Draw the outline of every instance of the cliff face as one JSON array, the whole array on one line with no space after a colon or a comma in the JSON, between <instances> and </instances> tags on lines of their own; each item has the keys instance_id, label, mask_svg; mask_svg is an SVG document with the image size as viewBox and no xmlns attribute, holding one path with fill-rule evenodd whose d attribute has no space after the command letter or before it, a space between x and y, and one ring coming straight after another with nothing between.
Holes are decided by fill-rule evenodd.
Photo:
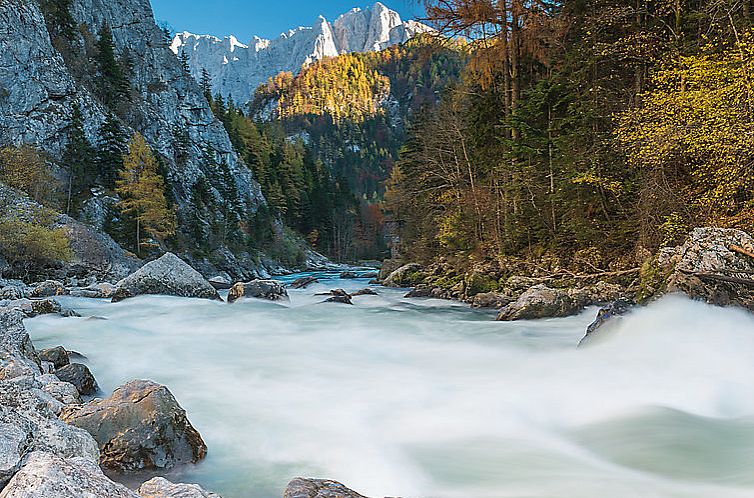
<instances>
[{"instance_id":1,"label":"cliff face","mask_svg":"<svg viewBox=\"0 0 754 498\"><path fill-rule=\"evenodd\" d=\"M214 212L221 213L228 202L242 207L248 217L266 202L249 168L236 156L224 127L214 116L196 81L184 73L179 61L171 51L155 21L149 0L72 0L71 12L78 29L71 43L73 53L84 54L87 32L95 35L105 23L110 27L118 56L128 55L133 66L129 78L135 96L127 114L121 116L122 124L130 130L140 132L152 148L162 156L167 165L167 178L173 189L180 219L208 218ZM53 45L41 7L37 0L3 0L0 4L0 139L0 145L31 143L58 159L67 142L73 106L78 105L82 112L87 136L94 145L98 140L98 130L108 111L81 82L77 82L71 57L63 58ZM207 168L204 158L207 150L216 162L228 165L239 199L223 199L217 174ZM191 203L192 186L201 178L206 179L212 198L200 213ZM188 152L185 159L178 161L174 132L177 128L186 130L189 138ZM188 239L186 250L202 242Z\"/></svg>"},{"instance_id":2,"label":"cliff face","mask_svg":"<svg viewBox=\"0 0 754 498\"><path fill-rule=\"evenodd\" d=\"M320 16L311 27L301 27L282 34L276 40L265 40L254 37L249 45L242 44L233 36L220 39L213 36L181 33L174 38L171 48L176 54L185 53L188 58L193 76L198 80L205 69L210 75L213 93L219 93L224 97L230 95L236 102L245 103L252 98L257 87L271 77L282 71L298 72L302 66L321 59L346 53L380 50L392 45L403 43L419 34L430 31L429 27L414 21L402 21L400 15L379 3L368 9L354 9L338 18L332 24Z\"/></svg>"}]
</instances>

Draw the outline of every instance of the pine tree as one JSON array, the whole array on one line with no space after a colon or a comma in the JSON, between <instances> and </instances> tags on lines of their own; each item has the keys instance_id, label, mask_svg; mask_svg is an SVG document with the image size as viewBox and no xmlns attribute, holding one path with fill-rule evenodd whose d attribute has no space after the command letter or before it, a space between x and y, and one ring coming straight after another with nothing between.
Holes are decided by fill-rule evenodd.
<instances>
[{"instance_id":1,"label":"pine tree","mask_svg":"<svg viewBox=\"0 0 754 498\"><path fill-rule=\"evenodd\" d=\"M96 60L99 71L102 77L98 83L98 87L99 95L103 103L111 109L116 109L119 104L126 100L130 100L130 85L126 77L122 66L117 58L111 30L107 24L103 24L99 32L99 37L97 43L97 51Z\"/></svg>"},{"instance_id":2,"label":"pine tree","mask_svg":"<svg viewBox=\"0 0 754 498\"><path fill-rule=\"evenodd\" d=\"M143 240L144 233L160 241L175 233L175 213L169 209L164 190L164 180L158 173L158 162L141 134L136 133L130 142L128 155L124 159L124 168L119 174L120 178L117 182L116 191L122 199L118 204L121 211L125 214L133 216L136 221L136 231L135 236L137 251L141 255L141 248L145 244Z\"/></svg>"},{"instance_id":3,"label":"pine tree","mask_svg":"<svg viewBox=\"0 0 754 498\"><path fill-rule=\"evenodd\" d=\"M185 165L188 160L190 153L191 142L187 127L176 123L173 127L173 146L176 162L180 165Z\"/></svg>"},{"instance_id":4,"label":"pine tree","mask_svg":"<svg viewBox=\"0 0 754 498\"><path fill-rule=\"evenodd\" d=\"M200 84L201 89L204 95L208 102L212 105L213 100L211 90L211 78L208 71L206 69L202 69Z\"/></svg>"},{"instance_id":5,"label":"pine tree","mask_svg":"<svg viewBox=\"0 0 754 498\"><path fill-rule=\"evenodd\" d=\"M185 49L182 49L180 53L179 58L180 64L184 74L189 75L191 74L191 70L188 55Z\"/></svg>"},{"instance_id":6,"label":"pine tree","mask_svg":"<svg viewBox=\"0 0 754 498\"><path fill-rule=\"evenodd\" d=\"M114 188L118 173L123 168L123 158L128 149L128 138L126 132L114 114L109 113L105 121L101 126L99 130L99 148L97 160L100 178L105 186L109 188Z\"/></svg>"},{"instance_id":7,"label":"pine tree","mask_svg":"<svg viewBox=\"0 0 754 498\"><path fill-rule=\"evenodd\" d=\"M86 137L83 125L83 118L79 104L74 104L72 108L72 116L68 142L62 156L62 164L68 172L68 185L67 192L66 213L70 215L76 198L92 185L96 177L96 153Z\"/></svg>"}]
</instances>

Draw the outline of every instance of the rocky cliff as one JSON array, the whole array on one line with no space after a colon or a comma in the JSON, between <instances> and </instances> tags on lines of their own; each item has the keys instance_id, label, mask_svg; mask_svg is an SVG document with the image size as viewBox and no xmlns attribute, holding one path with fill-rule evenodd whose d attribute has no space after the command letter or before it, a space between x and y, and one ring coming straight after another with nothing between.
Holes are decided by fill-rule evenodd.
<instances>
[{"instance_id":1,"label":"rocky cliff","mask_svg":"<svg viewBox=\"0 0 754 498\"><path fill-rule=\"evenodd\" d=\"M51 39L48 2L44 0L4 0L0 5L0 93L0 145L31 143L58 160L67 142L74 106L80 107L87 137L92 144L98 143L98 130L109 112L96 97L81 68L87 64L87 48L104 24L111 29L117 55L130 61L129 79L132 95L127 112L117 113L122 125L130 132L139 131L166 164L166 178L172 189L180 220L202 220L222 211L230 203L243 211L245 217L252 216L265 200L250 170L237 156L223 126L214 116L196 81L186 74L155 21L149 0L71 0L70 11L75 27L68 52L63 56ZM230 199L223 193L222 176L207 166L207 154L214 164L225 164L230 173L238 199ZM202 179L210 194L200 211L191 203L192 187ZM231 273L251 275L255 272L247 267L235 272L232 254L222 250L221 268ZM201 237L182 235L183 249L190 250L202 243ZM179 151L174 130L183 130L187 136L187 151Z\"/></svg>"},{"instance_id":2,"label":"rocky cliff","mask_svg":"<svg viewBox=\"0 0 754 498\"><path fill-rule=\"evenodd\" d=\"M242 44L233 35L222 39L206 35L197 35L186 32L177 34L170 48L177 54L185 53L189 61L192 74L198 81L205 69L210 75L213 93L219 93L224 97L230 95L235 102L244 103L251 99L257 87L271 77L282 71L298 72L302 66L321 59L346 53L380 50L392 45L404 43L418 34L430 31L429 27L415 21L402 21L400 15L378 2L368 9L354 9L338 18L332 23L320 16L311 27L300 27L281 34L276 40L265 40L255 36L248 45Z\"/></svg>"}]
</instances>

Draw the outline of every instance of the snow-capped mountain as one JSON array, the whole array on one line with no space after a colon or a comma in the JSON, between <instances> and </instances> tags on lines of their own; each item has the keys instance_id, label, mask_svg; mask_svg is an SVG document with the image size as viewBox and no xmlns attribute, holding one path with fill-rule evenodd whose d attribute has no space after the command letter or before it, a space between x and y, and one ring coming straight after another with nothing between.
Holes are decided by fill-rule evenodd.
<instances>
[{"instance_id":1,"label":"snow-capped mountain","mask_svg":"<svg viewBox=\"0 0 754 498\"><path fill-rule=\"evenodd\" d=\"M329 56L335 56L346 53L380 50L392 45L403 43L419 34L431 31L430 27L415 21L403 21L398 13L378 2L368 9L356 8L338 17L332 24L320 15L312 27L300 27L281 34L277 39L269 40L253 37L249 44L242 44L232 35L222 39L207 35L197 35L186 32L176 35L170 48L177 54L186 53L193 76L199 80L204 69L210 74L213 92L232 97L234 101L244 103L251 99L257 87L281 71L298 72L302 66Z\"/></svg>"}]
</instances>

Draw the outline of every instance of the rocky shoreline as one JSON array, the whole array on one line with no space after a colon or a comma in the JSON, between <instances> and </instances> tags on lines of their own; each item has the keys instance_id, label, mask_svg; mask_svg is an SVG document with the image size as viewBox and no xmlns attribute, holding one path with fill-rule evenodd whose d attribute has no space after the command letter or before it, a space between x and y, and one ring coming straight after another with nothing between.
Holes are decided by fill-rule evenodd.
<instances>
[{"instance_id":1,"label":"rocky shoreline","mask_svg":"<svg viewBox=\"0 0 754 498\"><path fill-rule=\"evenodd\" d=\"M0 279L0 390L0 497L74 498L79 496L146 498L220 497L193 484L175 484L159 476L146 482L134 491L108 478L101 469L119 473L143 470L164 471L178 465L193 465L210 451L169 389L148 380L134 380L119 387L107 398L91 398L101 393L92 372L80 361L81 355L59 347L36 351L23 324L23 319L46 313L75 316L74 310L66 310L53 298L63 295L119 301L141 295L168 295L221 301L215 286L180 258L169 252L114 284L92 280L46 281L30 286L18 281ZM498 288L491 290L492 274L452 276L412 263L390 270L389 264L375 283L398 288L414 286L408 297L460 298L476 307L497 308L500 321L570 316L591 305L602 305L595 322L589 328L581 345L588 344L636 306L647 303L669 293L679 293L716 305L754 309L754 238L738 230L704 228L694 230L683 245L659 251L638 273L626 272L614 278L572 286L557 286L537 276L510 275L496 280ZM335 481L296 478L287 487L284 498L364 498ZM256 280L231 284L228 303L247 298L288 300L287 288L275 280ZM352 298L375 292L370 289L352 293L337 289L322 295L327 302L354 304ZM289 288L304 288L316 282L316 277L304 277L292 283ZM346 279L366 276L347 271L340 276ZM444 278L454 287L449 290L436 285ZM619 280L626 275L633 281L626 286Z\"/></svg>"}]
</instances>

